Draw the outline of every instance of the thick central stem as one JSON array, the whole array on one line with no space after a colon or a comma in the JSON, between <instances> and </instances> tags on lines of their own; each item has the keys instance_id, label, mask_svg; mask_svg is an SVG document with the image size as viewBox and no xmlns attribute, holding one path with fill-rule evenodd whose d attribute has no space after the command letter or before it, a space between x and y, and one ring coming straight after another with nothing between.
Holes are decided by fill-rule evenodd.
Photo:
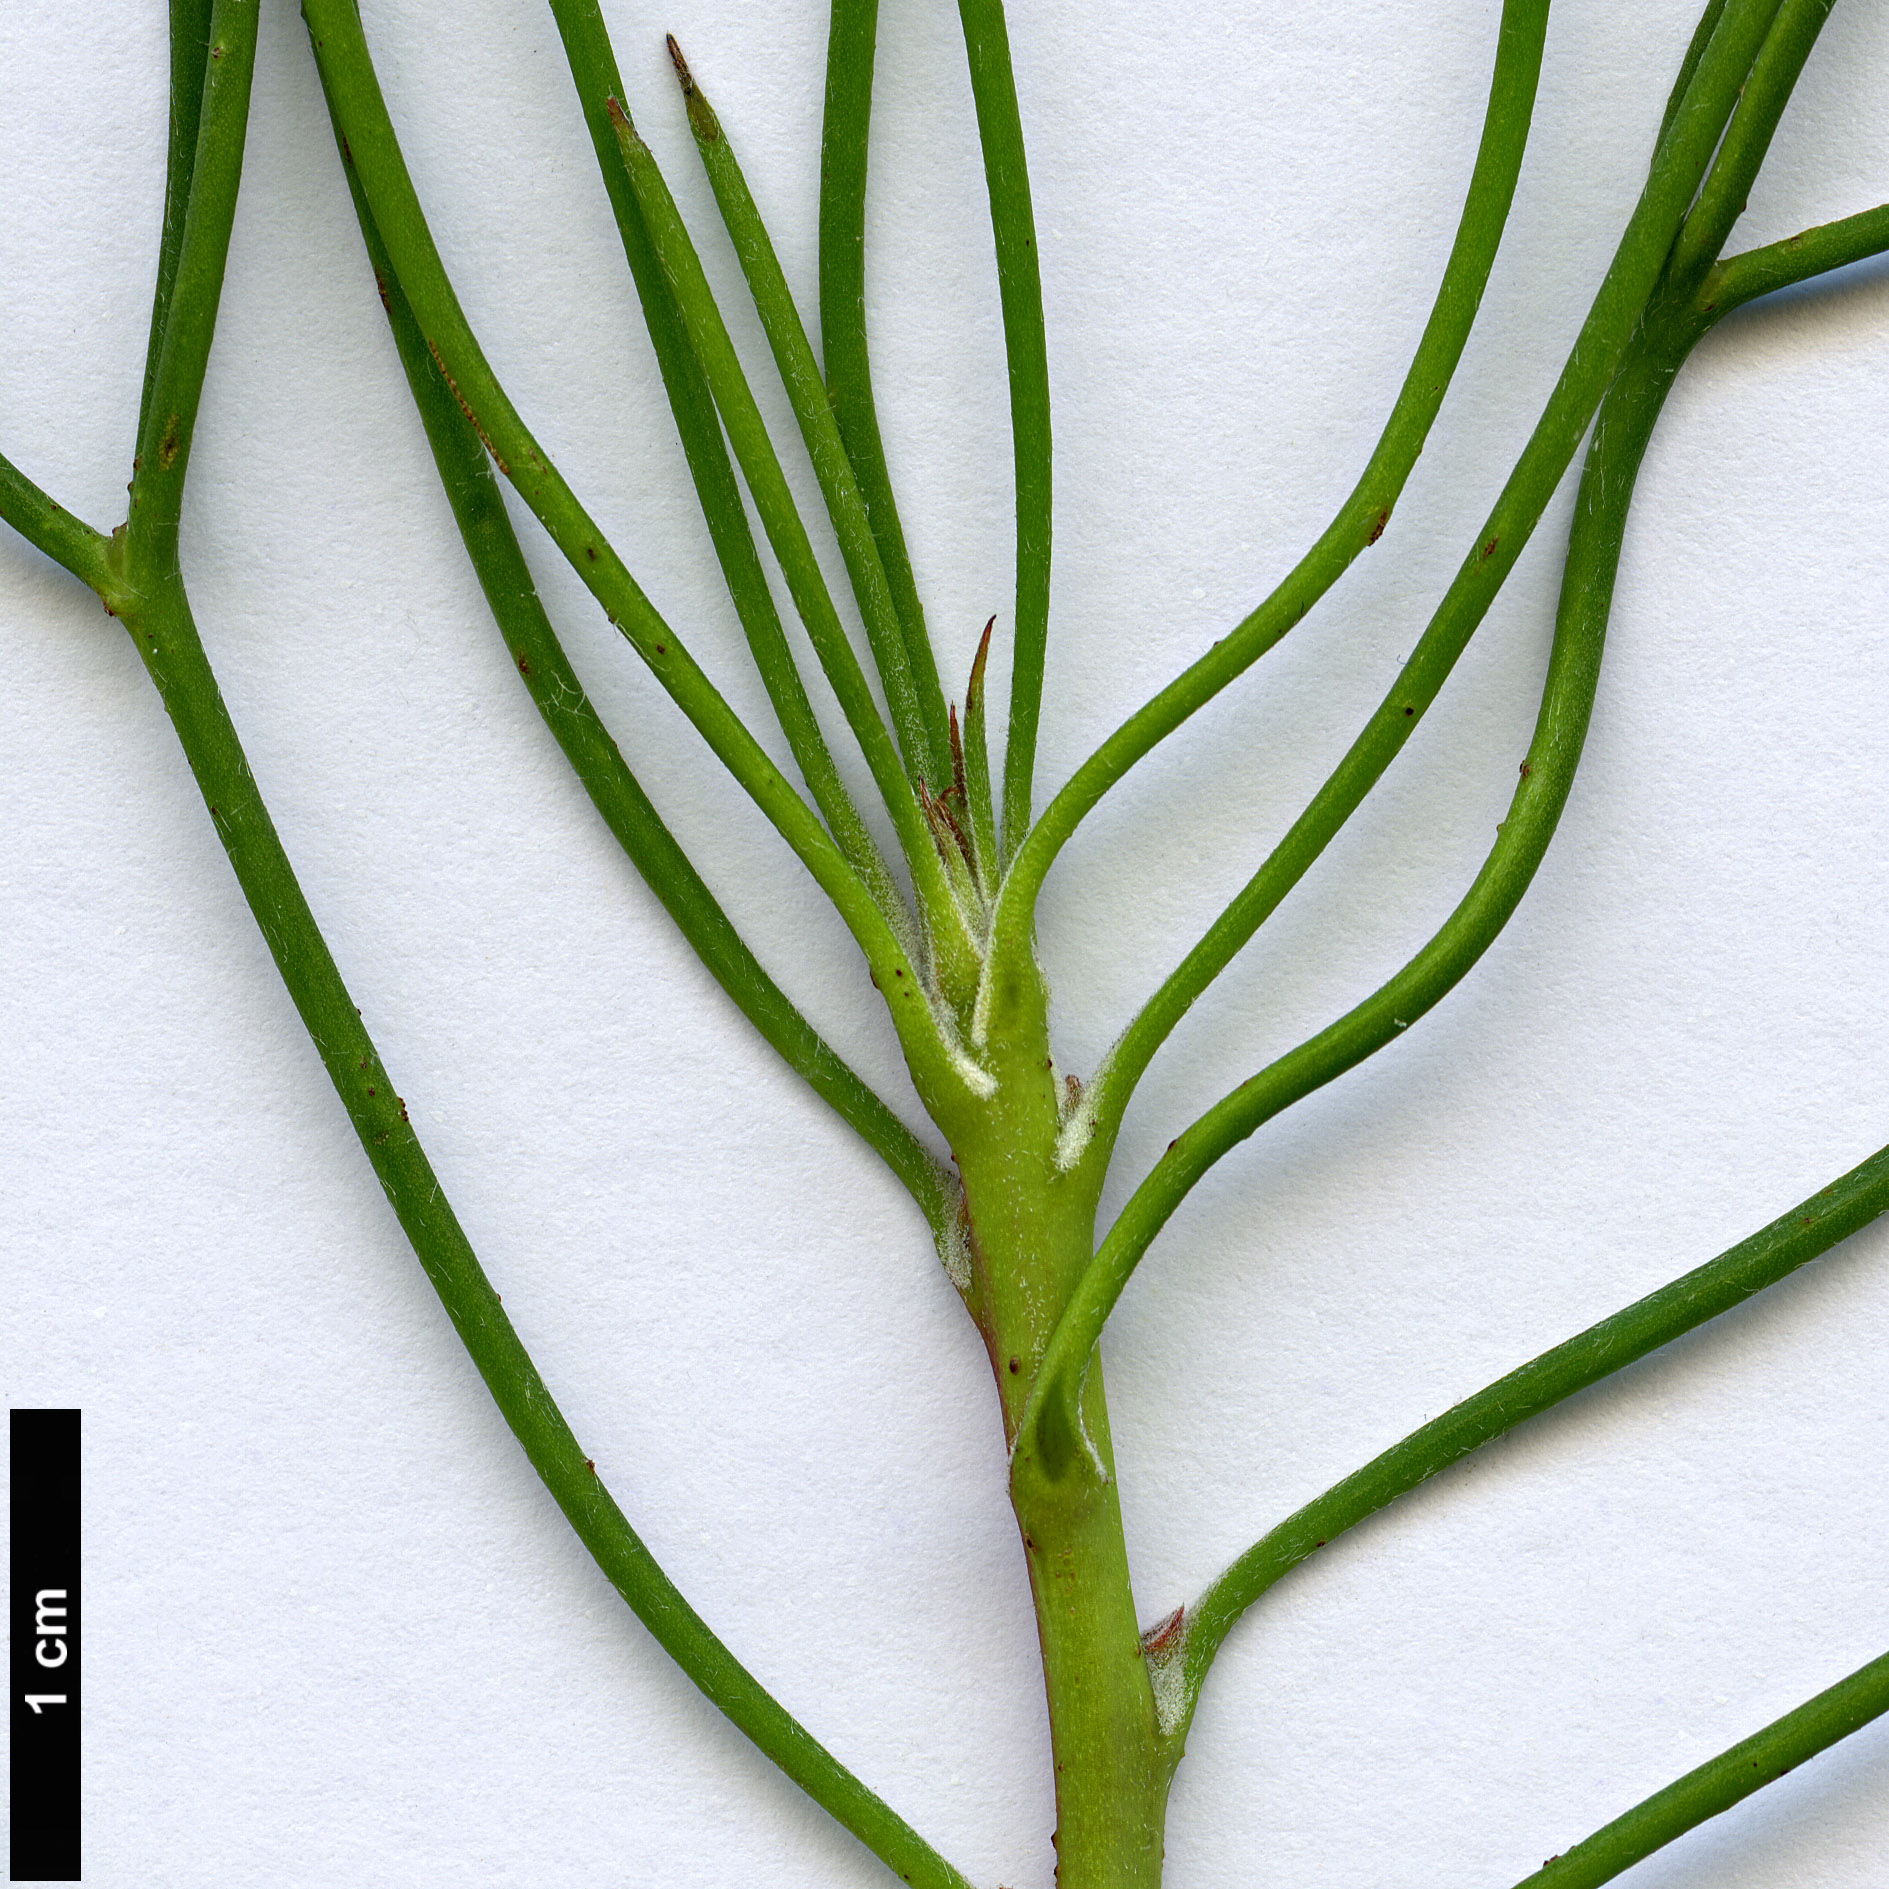
<instances>
[{"instance_id":1,"label":"thick central stem","mask_svg":"<svg viewBox=\"0 0 1889 1889\"><path fill-rule=\"evenodd\" d=\"M1158 1889L1161 1878L1167 1773L1158 1760L1156 1714L1129 1581L1100 1370L1092 1371L1084 1401L1084 1420L1107 1476L1093 1474L1094 1465L1054 1486L1013 1470L1012 1495L1028 1563L1041 1645L1056 1778L1058 1889Z\"/></svg>"},{"instance_id":2,"label":"thick central stem","mask_svg":"<svg viewBox=\"0 0 1889 1889\"><path fill-rule=\"evenodd\" d=\"M1081 1406L1090 1451L1054 1481L1022 1450L1012 1460L1011 1496L1026 1557L1040 1640L1057 1789L1057 1889L1159 1889L1167 1770L1160 1757L1156 1715L1129 1576L1100 1365L1090 1371ZM1095 1201L1087 1178L1056 1165L1056 1136L1069 1101L1043 1047L1040 1024L992 1045L1000 1086L975 1134L960 1137L956 1150L966 1192L977 1313L996 1375L1007 1438L1015 1443L1019 1418L1051 1332L1093 1252Z\"/></svg>"}]
</instances>

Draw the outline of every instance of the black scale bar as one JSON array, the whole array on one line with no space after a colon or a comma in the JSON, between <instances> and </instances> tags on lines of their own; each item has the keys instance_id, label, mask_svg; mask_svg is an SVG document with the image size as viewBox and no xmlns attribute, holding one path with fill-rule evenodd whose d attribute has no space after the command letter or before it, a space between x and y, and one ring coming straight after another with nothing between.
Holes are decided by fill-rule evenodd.
<instances>
[{"instance_id":1,"label":"black scale bar","mask_svg":"<svg viewBox=\"0 0 1889 1889\"><path fill-rule=\"evenodd\" d=\"M11 1647L10 1882L76 1882L80 1880L80 1411L16 1409L10 1412L10 1643Z\"/></svg>"}]
</instances>

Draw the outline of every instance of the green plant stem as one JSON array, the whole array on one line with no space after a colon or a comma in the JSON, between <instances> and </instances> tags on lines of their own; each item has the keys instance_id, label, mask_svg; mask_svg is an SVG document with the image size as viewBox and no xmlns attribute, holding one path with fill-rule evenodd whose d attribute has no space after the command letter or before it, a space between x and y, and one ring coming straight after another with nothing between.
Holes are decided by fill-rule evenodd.
<instances>
[{"instance_id":1,"label":"green plant stem","mask_svg":"<svg viewBox=\"0 0 1889 1889\"><path fill-rule=\"evenodd\" d=\"M908 1064L928 1111L944 1128L974 1100L977 1085L962 1053L953 1048L922 981L886 917L812 811L781 775L666 624L531 435L494 377L451 289L398 147L351 0L306 0L304 11L331 115L352 160L399 281L450 391L480 434L481 441L614 623L820 885L857 941L887 1005Z\"/></svg>"},{"instance_id":2,"label":"green plant stem","mask_svg":"<svg viewBox=\"0 0 1889 1889\"><path fill-rule=\"evenodd\" d=\"M1662 1790L1526 1878L1516 1889L1595 1889L1692 1828L1725 1811L1889 1710L1889 1654L1885 1654Z\"/></svg>"},{"instance_id":3,"label":"green plant stem","mask_svg":"<svg viewBox=\"0 0 1889 1889\"><path fill-rule=\"evenodd\" d=\"M769 235L723 128L671 37L669 42L699 155L738 258L822 493L872 647L894 661L893 677L880 665L890 702L895 679L908 700L901 732L907 766L936 793L951 785L952 773L946 707L934 657L921 618L914 620L898 607L881 557L864 494L851 465L818 364Z\"/></svg>"},{"instance_id":4,"label":"green plant stem","mask_svg":"<svg viewBox=\"0 0 1889 1889\"><path fill-rule=\"evenodd\" d=\"M1714 1259L1561 1343L1431 1420L1281 1522L1226 1569L1185 1612L1181 1647L1183 1711L1169 1735L1176 1757L1209 1666L1226 1636L1248 1608L1295 1566L1354 1526L1485 1444L1737 1306L1814 1260L1889 1210L1888 1146Z\"/></svg>"},{"instance_id":5,"label":"green plant stem","mask_svg":"<svg viewBox=\"0 0 1889 1889\"><path fill-rule=\"evenodd\" d=\"M1575 505L1553 641L1537 724L1509 812L1476 880L1445 924L1402 970L1346 1015L1230 1093L1177 1138L1123 1208L1064 1313L1031 1396L1045 1459L1050 1465L1071 1461L1078 1450L1077 1401L1081 1376L1101 1331L1144 1252L1192 1186L1225 1152L1277 1113L1395 1039L1453 988L1505 926L1544 856L1573 783L1597 686L1606 626L1632 489L1653 425L1685 355L1709 323L1695 321L1679 332L1643 333L1603 402Z\"/></svg>"},{"instance_id":6,"label":"green plant stem","mask_svg":"<svg viewBox=\"0 0 1889 1889\"><path fill-rule=\"evenodd\" d=\"M485 597L525 687L604 822L710 973L775 1051L879 1156L911 1193L939 1242L948 1239L955 1189L941 1164L809 1024L756 959L657 813L586 694L538 596L487 455L438 373L381 245L351 163L344 165L395 343L444 489Z\"/></svg>"},{"instance_id":7,"label":"green plant stem","mask_svg":"<svg viewBox=\"0 0 1889 1889\"><path fill-rule=\"evenodd\" d=\"M1153 1694L1140 1646L1101 1371L1092 1371L1083 1389L1085 1433L1095 1447L1091 1473L1050 1480L1040 1475L1016 1424L1058 1310L1083 1271L1093 1247L1095 1200L1084 1176L1059 1171L1055 1159L1060 1084L1046 1057L1047 1024L1039 985L1034 1011L993 1020L988 1053L1000 1081L981 1126L952 1144L963 1177L980 1328L988 1345L1007 1437L1014 1441L1009 1491L1028 1570L1038 1629L1054 1766L1058 1889L1157 1889L1167 1778L1161 1759Z\"/></svg>"},{"instance_id":8,"label":"green plant stem","mask_svg":"<svg viewBox=\"0 0 1889 1889\"><path fill-rule=\"evenodd\" d=\"M703 1622L650 1555L574 1436L519 1338L444 1195L292 872L218 691L180 585L174 581L140 601L125 623L164 702L228 856L273 958L404 1232L496 1404L533 1466L597 1564L652 1635L703 1694L809 1795L907 1881L940 1889L969 1889L964 1880L770 1696Z\"/></svg>"},{"instance_id":9,"label":"green plant stem","mask_svg":"<svg viewBox=\"0 0 1889 1889\"><path fill-rule=\"evenodd\" d=\"M115 615L118 598L111 562L112 541L68 512L6 458L0 455L0 517L37 548L98 592Z\"/></svg>"},{"instance_id":10,"label":"green plant stem","mask_svg":"<svg viewBox=\"0 0 1889 1889\"><path fill-rule=\"evenodd\" d=\"M201 72L201 100L180 232L162 243L140 432L130 491L127 530L121 546L127 583L137 590L153 589L175 575L184 483L226 260L239 183L258 28L258 0L214 0L203 56L173 47L173 64L187 84L193 72ZM186 6L173 23L194 32L198 11ZM169 168L174 182L184 168L173 136ZM187 119L187 107L176 107L176 117Z\"/></svg>"},{"instance_id":11,"label":"green plant stem","mask_svg":"<svg viewBox=\"0 0 1889 1889\"><path fill-rule=\"evenodd\" d=\"M1057 1889L1160 1889L1168 1776L1160 1746L1158 1713L1141 1648L1124 1544L1119 1491L1099 1373L1085 1389L1085 1424L1096 1449L1097 1474L1091 1479L1065 1478L1053 1487L1028 1473L1013 1474L1012 1495L1023 1539L1039 1633L1056 1785Z\"/></svg>"},{"instance_id":12,"label":"green plant stem","mask_svg":"<svg viewBox=\"0 0 1889 1889\"><path fill-rule=\"evenodd\" d=\"M1019 106L1002 0L959 0L993 230L1008 371L1016 509L1016 594L1008 728L1003 776L1002 858L1014 857L1031 825L1033 776L1048 625L1052 524L1052 476L1050 402L1040 269Z\"/></svg>"},{"instance_id":13,"label":"green plant stem","mask_svg":"<svg viewBox=\"0 0 1889 1889\"><path fill-rule=\"evenodd\" d=\"M842 851L890 919L905 923L903 900L831 757L786 639L751 533L708 384L652 245L617 142L608 103L624 93L610 41L595 0L550 0L704 518L758 671L807 787Z\"/></svg>"},{"instance_id":14,"label":"green plant stem","mask_svg":"<svg viewBox=\"0 0 1889 1889\"><path fill-rule=\"evenodd\" d=\"M1085 1159L1106 1160L1135 1087L1159 1048L1195 1002L1318 859L1396 757L1446 681L1532 533L1648 309L1725 115L1738 96L1738 78L1763 41L1763 8L1729 11L1725 29L1704 54L1690 92L1703 92L1703 100L1682 108L1669 139L1670 162L1656 168L1544 413L1478 537L1395 683L1339 765L1252 878L1137 1014L1094 1081L1093 1136Z\"/></svg>"},{"instance_id":15,"label":"green plant stem","mask_svg":"<svg viewBox=\"0 0 1889 1889\"><path fill-rule=\"evenodd\" d=\"M819 223L819 308L827 399L866 508L881 562L902 625L915 678L922 689L939 690L936 665L884 455L871 384L864 301L864 217L876 28L877 0L833 0L823 120Z\"/></svg>"},{"instance_id":16,"label":"green plant stem","mask_svg":"<svg viewBox=\"0 0 1889 1889\"><path fill-rule=\"evenodd\" d=\"M994 930L1001 948L1025 944L1037 894L1053 862L1082 819L1130 768L1269 650L1302 619L1364 549L1381 535L1428 435L1473 324L1509 211L1532 117L1549 0L1505 0L1486 115L1463 213L1430 317L1383 432L1362 475L1320 538L1274 591L1232 631L1113 732L1056 794L1013 859Z\"/></svg>"},{"instance_id":17,"label":"green plant stem","mask_svg":"<svg viewBox=\"0 0 1889 1889\"><path fill-rule=\"evenodd\" d=\"M895 617L867 618L868 630L904 747L905 765L881 719L868 682L845 631L697 254L659 168L619 104L613 116L617 139L650 236L712 390L726 433L810 639L882 796L913 879L938 987L955 1009L967 1009L974 991L979 957L967 914L954 897L914 785L923 755L923 733L905 668L902 634Z\"/></svg>"},{"instance_id":18,"label":"green plant stem","mask_svg":"<svg viewBox=\"0 0 1889 1889\"><path fill-rule=\"evenodd\" d=\"M212 0L169 0L169 46L170 68L166 185L157 274L136 438L142 442L147 428L164 332L171 306L197 154L206 70L212 36Z\"/></svg>"},{"instance_id":19,"label":"green plant stem","mask_svg":"<svg viewBox=\"0 0 1889 1889\"><path fill-rule=\"evenodd\" d=\"M1796 285L1820 275L1889 251L1889 203L1864 212L1805 230L1789 238L1721 260L1707 274L1699 293L1705 306L1720 316L1756 298Z\"/></svg>"}]
</instances>

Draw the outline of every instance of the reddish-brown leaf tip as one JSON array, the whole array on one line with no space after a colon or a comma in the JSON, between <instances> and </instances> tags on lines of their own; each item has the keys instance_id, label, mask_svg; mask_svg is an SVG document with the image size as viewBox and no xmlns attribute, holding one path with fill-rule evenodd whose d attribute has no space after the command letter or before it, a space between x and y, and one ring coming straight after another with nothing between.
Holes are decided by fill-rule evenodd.
<instances>
[{"instance_id":1,"label":"reddish-brown leaf tip","mask_svg":"<svg viewBox=\"0 0 1889 1889\"><path fill-rule=\"evenodd\" d=\"M666 34L667 48L685 96L694 94L696 89L690 69L674 35Z\"/></svg>"}]
</instances>

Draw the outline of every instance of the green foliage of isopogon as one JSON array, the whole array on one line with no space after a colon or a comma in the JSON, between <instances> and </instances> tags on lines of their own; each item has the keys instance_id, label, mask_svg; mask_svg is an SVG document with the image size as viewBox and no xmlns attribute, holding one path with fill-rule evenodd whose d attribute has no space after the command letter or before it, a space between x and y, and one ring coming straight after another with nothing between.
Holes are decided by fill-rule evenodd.
<instances>
[{"instance_id":1,"label":"green foliage of isopogon","mask_svg":"<svg viewBox=\"0 0 1889 1889\"><path fill-rule=\"evenodd\" d=\"M1464 354L1507 222L1536 104L1548 0L1504 0L1474 173L1428 323L1365 470L1310 549L1239 623L1118 727L1045 799L1035 779L1051 601L1051 404L1040 264L1021 109L1002 0L959 0L988 198L1014 444L1016 578L1002 759L993 763L987 627L959 712L941 681L878 424L865 316L866 159L878 34L876 0L833 0L824 110L817 311L800 308L749 187L732 127L671 39L682 107L724 229L690 231L636 117L672 102L629 99L596 0L549 1L710 538L796 781L692 657L504 391L435 245L353 0L304 0L308 32L369 265L453 518L521 681L608 829L737 1009L909 1190L993 1362L1014 1507L1037 1615L1054 1760L1059 1889L1153 1889L1161 1880L1166 1799L1216 1653L1245 1614L1287 1571L1442 1468L1786 1277L1889 1208L1887 1148L1743 1242L1470 1396L1285 1518L1194 1599L1147 1630L1131 1584L1098 1344L1122 1292L1172 1214L1227 1152L1294 1103L1394 1042L1469 972L1514 916L1553 838L1582 758L1636 477L1668 394L1694 348L1730 310L1889 248L1889 205L1730 257L1723 252L1834 0L1710 0L1674 82L1642 190L1537 423L1386 696L1284 837L1133 1017L1086 1088L1058 1072L1034 936L1039 894L1078 825L1128 772L1283 639L1387 526ZM676 1664L755 1745L906 1883L963 1889L967 1880L772 1697L670 1583L583 1452L463 1234L296 881L197 636L179 553L182 503L248 135L259 0L171 0L172 96L165 210L126 522L97 532L0 459L0 514L96 593L133 641L176 731L239 883L387 1198L506 1422L599 1567ZM1580 469L1538 719L1505 821L1444 923L1375 991L1178 1129L1106 1227L1097 1215L1126 1109L1163 1045L1359 810L1432 706L1579 456ZM500 483L508 482L626 642L831 902L871 973L920 1099L952 1155L939 1161L797 1010L735 928L652 804L565 653L514 532ZM1598 1885L1889 1708L1889 1665L1878 1659L1620 1816L1527 1880ZM701 256L731 245L799 440L776 440ZM862 812L817 717L830 696L878 804ZM777 608L753 533L758 522L815 662L805 670ZM803 517L789 467L804 452L825 518ZM827 533L852 595L837 598L819 554Z\"/></svg>"}]
</instances>

